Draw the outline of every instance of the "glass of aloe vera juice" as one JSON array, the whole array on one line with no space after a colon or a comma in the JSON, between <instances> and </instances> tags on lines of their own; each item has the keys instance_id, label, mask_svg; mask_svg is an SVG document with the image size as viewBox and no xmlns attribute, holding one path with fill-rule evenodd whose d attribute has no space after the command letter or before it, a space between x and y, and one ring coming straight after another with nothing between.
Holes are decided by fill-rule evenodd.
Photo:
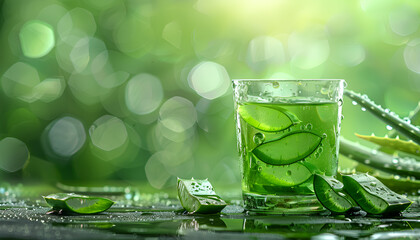
<instances>
[{"instance_id":1,"label":"glass of aloe vera juice","mask_svg":"<svg viewBox=\"0 0 420 240\"><path fill-rule=\"evenodd\" d=\"M346 81L339 79L293 80L233 79L237 139L242 179L242 189L245 207L248 211L281 214L309 214L318 213L325 210L314 195L313 184L313 174L317 173L332 176L336 174L337 168L341 114L343 91Z\"/></svg>"}]
</instances>

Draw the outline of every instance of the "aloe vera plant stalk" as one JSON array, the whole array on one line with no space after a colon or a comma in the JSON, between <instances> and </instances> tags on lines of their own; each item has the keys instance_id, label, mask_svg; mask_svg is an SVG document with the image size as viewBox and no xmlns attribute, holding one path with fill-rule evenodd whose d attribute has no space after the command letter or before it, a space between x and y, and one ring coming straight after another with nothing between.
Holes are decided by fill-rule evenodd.
<instances>
[{"instance_id":1,"label":"aloe vera plant stalk","mask_svg":"<svg viewBox=\"0 0 420 240\"><path fill-rule=\"evenodd\" d=\"M345 90L344 94L356 102L361 106L397 131L418 144L420 144L420 129L416 126L408 122L407 122L400 118L394 113L376 104L365 95L362 96L361 94L351 91Z\"/></svg>"},{"instance_id":2,"label":"aloe vera plant stalk","mask_svg":"<svg viewBox=\"0 0 420 240\"><path fill-rule=\"evenodd\" d=\"M356 136L360 138L371 142L379 145L383 147L385 147L404 152L414 155L420 156L420 145L415 143L411 141L405 141L398 138L381 137L373 136L368 136L356 134Z\"/></svg>"},{"instance_id":3,"label":"aloe vera plant stalk","mask_svg":"<svg viewBox=\"0 0 420 240\"><path fill-rule=\"evenodd\" d=\"M391 155L366 147L354 142L347 140L340 136L340 154L341 154L361 163L386 172L397 175L408 177L413 176L411 177L420 178L420 163L413 158L407 158L395 157Z\"/></svg>"}]
</instances>

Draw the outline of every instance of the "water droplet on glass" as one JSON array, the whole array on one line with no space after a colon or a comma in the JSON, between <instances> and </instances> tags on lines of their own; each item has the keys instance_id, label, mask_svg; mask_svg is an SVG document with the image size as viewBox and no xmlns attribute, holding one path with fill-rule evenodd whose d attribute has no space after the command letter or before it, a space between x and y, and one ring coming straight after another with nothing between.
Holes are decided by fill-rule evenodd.
<instances>
[{"instance_id":1,"label":"water droplet on glass","mask_svg":"<svg viewBox=\"0 0 420 240\"><path fill-rule=\"evenodd\" d=\"M366 111L366 108L362 107L361 109L362 111Z\"/></svg>"},{"instance_id":2,"label":"water droplet on glass","mask_svg":"<svg viewBox=\"0 0 420 240\"><path fill-rule=\"evenodd\" d=\"M315 152L315 158L319 158L320 154L317 152Z\"/></svg>"},{"instance_id":3,"label":"water droplet on glass","mask_svg":"<svg viewBox=\"0 0 420 240\"><path fill-rule=\"evenodd\" d=\"M304 130L305 126L303 125L301 125L300 128L300 130Z\"/></svg>"},{"instance_id":4,"label":"water droplet on glass","mask_svg":"<svg viewBox=\"0 0 420 240\"><path fill-rule=\"evenodd\" d=\"M258 145L264 142L265 138L264 134L263 134L259 132L255 134L253 138L254 143Z\"/></svg>"},{"instance_id":5,"label":"water droplet on glass","mask_svg":"<svg viewBox=\"0 0 420 240\"><path fill-rule=\"evenodd\" d=\"M278 82L274 82L272 83L273 87L274 88L278 88L279 87L279 83Z\"/></svg>"},{"instance_id":6,"label":"water droplet on glass","mask_svg":"<svg viewBox=\"0 0 420 240\"><path fill-rule=\"evenodd\" d=\"M388 130L392 130L393 128L389 125L387 125L386 128Z\"/></svg>"},{"instance_id":7,"label":"water droplet on glass","mask_svg":"<svg viewBox=\"0 0 420 240\"><path fill-rule=\"evenodd\" d=\"M257 170L259 171L257 172L261 172L263 170L262 166L259 166Z\"/></svg>"},{"instance_id":8,"label":"water droplet on glass","mask_svg":"<svg viewBox=\"0 0 420 240\"><path fill-rule=\"evenodd\" d=\"M327 136L326 132L325 134L324 132L322 135L322 138L326 138Z\"/></svg>"},{"instance_id":9,"label":"water droplet on glass","mask_svg":"<svg viewBox=\"0 0 420 240\"><path fill-rule=\"evenodd\" d=\"M306 126L307 131L308 130L312 130L312 126L313 127L311 123L308 123Z\"/></svg>"},{"instance_id":10,"label":"water droplet on glass","mask_svg":"<svg viewBox=\"0 0 420 240\"><path fill-rule=\"evenodd\" d=\"M352 101L353 106L354 105L357 105L357 102L356 101Z\"/></svg>"},{"instance_id":11,"label":"water droplet on glass","mask_svg":"<svg viewBox=\"0 0 420 240\"><path fill-rule=\"evenodd\" d=\"M319 153L322 153L323 152L323 148L321 147L319 147L318 150Z\"/></svg>"},{"instance_id":12,"label":"water droplet on glass","mask_svg":"<svg viewBox=\"0 0 420 240\"><path fill-rule=\"evenodd\" d=\"M403 120L408 123L410 124L411 122L410 118L406 117L404 117Z\"/></svg>"},{"instance_id":13,"label":"water droplet on glass","mask_svg":"<svg viewBox=\"0 0 420 240\"><path fill-rule=\"evenodd\" d=\"M289 169L286 173L286 175L290 176L292 173Z\"/></svg>"}]
</instances>

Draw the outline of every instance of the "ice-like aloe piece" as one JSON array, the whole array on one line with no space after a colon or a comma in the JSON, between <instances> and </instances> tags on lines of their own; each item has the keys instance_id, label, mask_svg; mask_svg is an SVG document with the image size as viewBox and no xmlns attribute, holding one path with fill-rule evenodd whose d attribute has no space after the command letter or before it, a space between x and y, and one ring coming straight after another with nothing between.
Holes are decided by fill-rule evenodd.
<instances>
[{"instance_id":1,"label":"ice-like aloe piece","mask_svg":"<svg viewBox=\"0 0 420 240\"><path fill-rule=\"evenodd\" d=\"M408 158L396 157L361 145L348 140L340 136L340 146L339 150L341 154L361 163L383 171L402 176L408 177L412 176L420 179L420 162L413 158Z\"/></svg>"},{"instance_id":2,"label":"ice-like aloe piece","mask_svg":"<svg viewBox=\"0 0 420 240\"><path fill-rule=\"evenodd\" d=\"M182 206L190 213L201 213L206 214L219 212L227 205L226 202L217 195L216 194L211 184L207 179L203 180L197 180L193 179L189 180L185 179L178 179L177 180L178 196L180 200Z\"/></svg>"},{"instance_id":3,"label":"ice-like aloe piece","mask_svg":"<svg viewBox=\"0 0 420 240\"><path fill-rule=\"evenodd\" d=\"M281 131L288 128L293 125L299 123L300 121L294 114L286 110L280 110L262 106L249 104L250 105L243 105L239 106L238 111L240 115L247 123L256 128L263 131L272 132Z\"/></svg>"},{"instance_id":4,"label":"ice-like aloe piece","mask_svg":"<svg viewBox=\"0 0 420 240\"><path fill-rule=\"evenodd\" d=\"M420 145L417 144L411 141L405 141L397 138L381 137L374 136L370 136L355 134L356 136L360 138L371 142L379 145L385 147L404 152L415 155L420 156Z\"/></svg>"},{"instance_id":5,"label":"ice-like aloe piece","mask_svg":"<svg viewBox=\"0 0 420 240\"><path fill-rule=\"evenodd\" d=\"M328 176L316 174L314 176L314 180L313 184L315 193L318 199L323 206L332 212L337 213L345 213L358 205L355 202L343 189L343 184L339 181L331 176Z\"/></svg>"},{"instance_id":6,"label":"ice-like aloe piece","mask_svg":"<svg viewBox=\"0 0 420 240\"><path fill-rule=\"evenodd\" d=\"M402 195L395 193L374 177L367 174L358 174L356 175L351 175L343 176L344 189L358 204L363 210L371 214L393 214L401 212L408 208L412 202Z\"/></svg>"},{"instance_id":7,"label":"ice-like aloe piece","mask_svg":"<svg viewBox=\"0 0 420 240\"><path fill-rule=\"evenodd\" d=\"M54 194L51 194L47 196L44 196L45 201L53 208L53 211L63 213L93 214L97 213L102 212L110 208L114 203L114 202L108 199L99 197L93 197L71 193L58 193Z\"/></svg>"},{"instance_id":8,"label":"ice-like aloe piece","mask_svg":"<svg viewBox=\"0 0 420 240\"><path fill-rule=\"evenodd\" d=\"M287 165L298 161L303 159L308 156L312 153L317 149L321 142L322 138L315 134L310 132L299 131L295 131L288 134L277 140L272 141L261 144L252 151L257 158L266 163L272 165Z\"/></svg>"},{"instance_id":9,"label":"ice-like aloe piece","mask_svg":"<svg viewBox=\"0 0 420 240\"><path fill-rule=\"evenodd\" d=\"M407 122L400 118L394 113L386 109L383 109L381 106L377 105L365 95L362 96L361 94L346 90L345 95L349 97L356 102L361 106L397 131L404 135L408 138L417 143L420 144L420 129L416 126L412 125L411 123Z\"/></svg>"}]
</instances>

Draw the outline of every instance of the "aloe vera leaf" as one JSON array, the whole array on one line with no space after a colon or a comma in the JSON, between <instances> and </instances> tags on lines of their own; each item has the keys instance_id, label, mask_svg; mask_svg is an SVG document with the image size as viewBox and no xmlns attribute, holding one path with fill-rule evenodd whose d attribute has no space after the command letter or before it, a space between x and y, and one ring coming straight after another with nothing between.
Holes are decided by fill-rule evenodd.
<instances>
[{"instance_id":1,"label":"aloe vera leaf","mask_svg":"<svg viewBox=\"0 0 420 240\"><path fill-rule=\"evenodd\" d=\"M349 97L384 122L392 127L397 131L404 135L408 138L419 144L420 144L420 129L417 127L405 121L397 116L396 114L382 108L381 106L377 105L365 95L362 96L361 94L346 90L345 95Z\"/></svg>"},{"instance_id":2,"label":"aloe vera leaf","mask_svg":"<svg viewBox=\"0 0 420 240\"><path fill-rule=\"evenodd\" d=\"M257 158L266 163L272 165L285 165L293 163L303 159L308 156L312 153L317 149L321 142L322 138L315 134L310 132L300 131L296 131L288 134L277 140L272 141L261 144L252 151Z\"/></svg>"},{"instance_id":3,"label":"aloe vera leaf","mask_svg":"<svg viewBox=\"0 0 420 240\"><path fill-rule=\"evenodd\" d=\"M217 213L221 211L227 205L226 202L217 195L216 194L211 184L208 180L198 180L192 179L190 180L177 178L177 182L178 196L180 200L182 206L190 213L202 213L204 214Z\"/></svg>"},{"instance_id":4,"label":"aloe vera leaf","mask_svg":"<svg viewBox=\"0 0 420 240\"><path fill-rule=\"evenodd\" d=\"M99 197L93 197L71 193L58 193L54 194L51 194L47 196L44 196L45 201L51 206L52 206L53 210L71 213L86 214L93 214L97 213L102 212L110 208L114 203L114 202L108 199Z\"/></svg>"},{"instance_id":5,"label":"aloe vera leaf","mask_svg":"<svg viewBox=\"0 0 420 240\"><path fill-rule=\"evenodd\" d=\"M340 136L340 146L339 150L341 154L356 161L374 168L393 174L408 177L412 176L416 178L420 178L420 163L413 158L407 158L395 157L391 155L366 147L354 142L347 140Z\"/></svg>"},{"instance_id":6,"label":"aloe vera leaf","mask_svg":"<svg viewBox=\"0 0 420 240\"><path fill-rule=\"evenodd\" d=\"M286 110L280 111L272 108L249 104L250 105L243 105L239 106L238 111L240 115L247 123L256 128L260 130L271 132L281 131L286 129L300 122L300 120L292 113Z\"/></svg>"},{"instance_id":7,"label":"aloe vera leaf","mask_svg":"<svg viewBox=\"0 0 420 240\"><path fill-rule=\"evenodd\" d=\"M404 211L406 209L413 203L402 195L396 193L391 190L376 178L365 173L366 174L360 174L343 176L344 189L358 204L363 210L371 214L393 214Z\"/></svg>"},{"instance_id":8,"label":"aloe vera leaf","mask_svg":"<svg viewBox=\"0 0 420 240\"><path fill-rule=\"evenodd\" d=\"M360 135L356 133L355 135L360 138L379 145L408 153L415 155L420 156L420 145L410 141L406 141L396 138L382 137L372 136Z\"/></svg>"},{"instance_id":9,"label":"aloe vera leaf","mask_svg":"<svg viewBox=\"0 0 420 240\"><path fill-rule=\"evenodd\" d=\"M299 185L308 180L313 175L310 171L306 166L299 162L291 164L274 167L268 164L262 163L259 164L260 166L258 170L261 182L257 181L262 184L267 185L285 186L290 187Z\"/></svg>"},{"instance_id":10,"label":"aloe vera leaf","mask_svg":"<svg viewBox=\"0 0 420 240\"><path fill-rule=\"evenodd\" d=\"M315 194L317 198L323 206L332 212L337 213L344 213L357 206L356 202L343 190L344 185L336 179L330 176L315 174L313 183Z\"/></svg>"},{"instance_id":11,"label":"aloe vera leaf","mask_svg":"<svg viewBox=\"0 0 420 240\"><path fill-rule=\"evenodd\" d=\"M385 174L374 174L376 175L372 175L375 177L395 192L402 194L408 194L412 193L417 194L420 188L420 181L410 177L404 178L392 176L382 176Z\"/></svg>"}]
</instances>

